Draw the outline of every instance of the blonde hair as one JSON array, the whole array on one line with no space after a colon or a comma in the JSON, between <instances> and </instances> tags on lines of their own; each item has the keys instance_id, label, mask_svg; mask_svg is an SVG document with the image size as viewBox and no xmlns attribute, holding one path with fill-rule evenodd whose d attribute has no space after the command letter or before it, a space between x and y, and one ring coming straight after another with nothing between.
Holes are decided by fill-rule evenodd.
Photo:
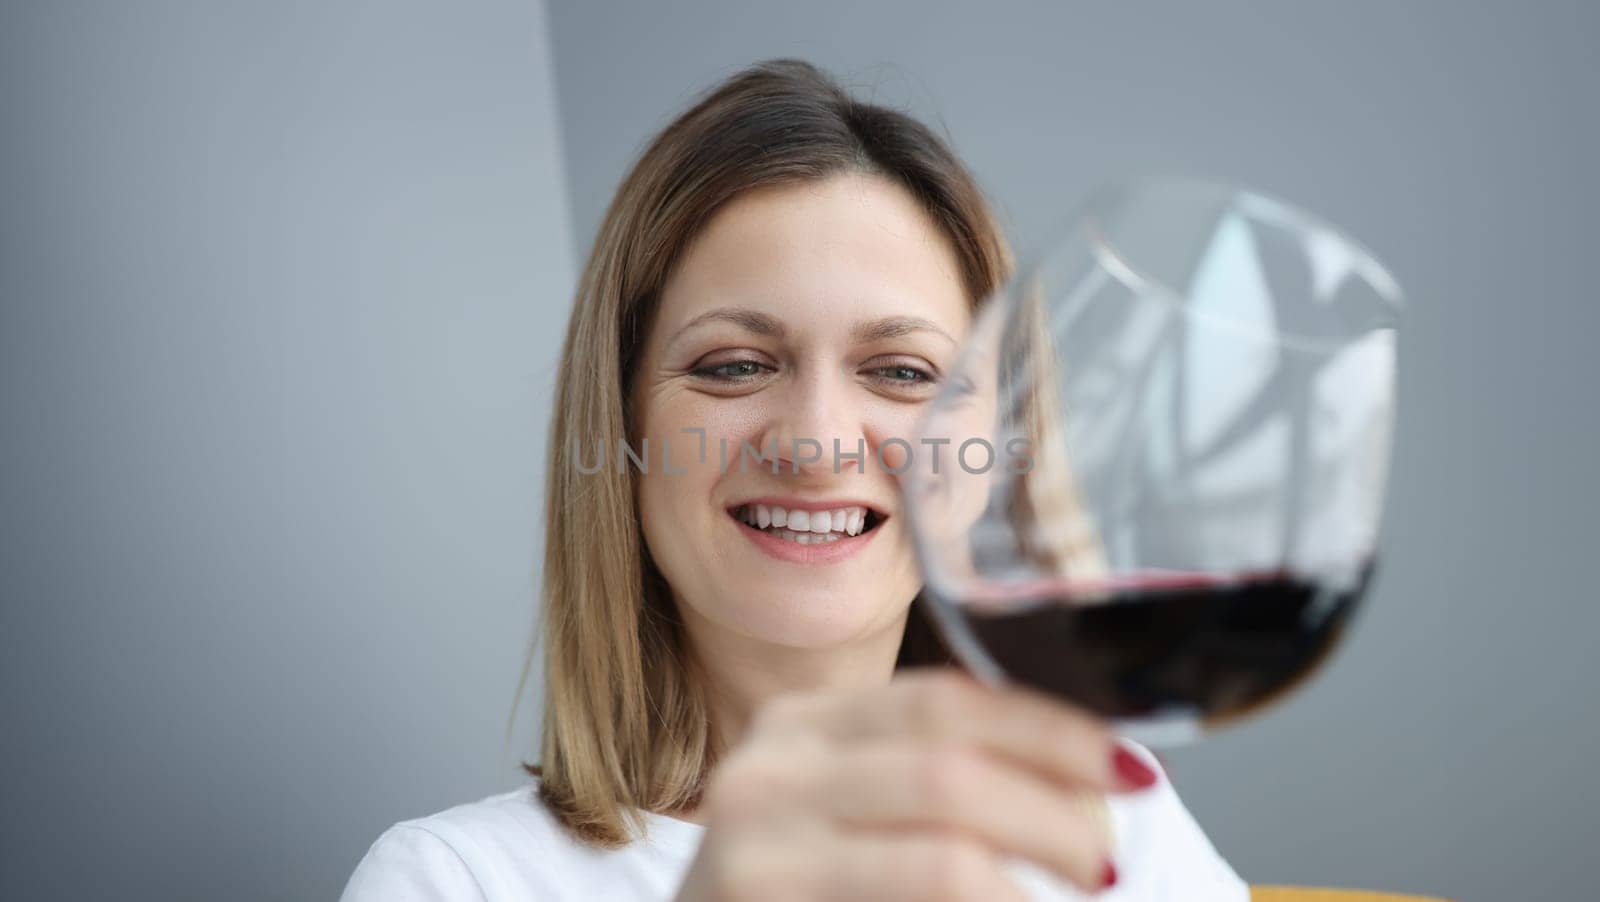
<instances>
[{"instance_id":1,"label":"blonde hair","mask_svg":"<svg viewBox=\"0 0 1600 902\"><path fill-rule=\"evenodd\" d=\"M634 467L602 467L599 472L580 473L577 446L616 448L619 440L633 441L628 388L664 282L685 247L723 204L752 187L811 181L851 171L876 174L907 189L951 241L969 297L975 306L1006 281L1013 265L1011 254L975 181L939 136L902 112L857 101L823 72L802 60L780 59L753 65L713 88L655 138L628 173L607 211L582 274L564 342L551 426L546 495L542 630L546 696L540 764L526 767L540 778L540 797L578 839L601 848L623 845L641 829L638 811L671 811L696 804L715 755L708 709L668 588L648 553L637 515ZM911 616L897 666L948 662L949 657L918 610Z\"/></svg>"}]
</instances>

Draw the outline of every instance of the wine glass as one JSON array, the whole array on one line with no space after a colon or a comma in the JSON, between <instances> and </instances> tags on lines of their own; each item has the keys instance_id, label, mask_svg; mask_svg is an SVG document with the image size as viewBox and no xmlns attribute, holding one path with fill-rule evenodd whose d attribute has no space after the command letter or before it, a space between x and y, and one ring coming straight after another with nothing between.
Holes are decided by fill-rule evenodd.
<instances>
[{"instance_id":1,"label":"wine glass","mask_svg":"<svg viewBox=\"0 0 1600 902\"><path fill-rule=\"evenodd\" d=\"M986 303L913 439L914 455L900 477L925 583L923 597L951 651L981 680L1028 684L1097 712L1145 742L1171 745L1260 709L1310 675L1344 633L1373 576L1393 419L1399 287L1371 253L1322 220L1259 193L1198 179L1135 180L1095 193L1068 228Z\"/></svg>"}]
</instances>

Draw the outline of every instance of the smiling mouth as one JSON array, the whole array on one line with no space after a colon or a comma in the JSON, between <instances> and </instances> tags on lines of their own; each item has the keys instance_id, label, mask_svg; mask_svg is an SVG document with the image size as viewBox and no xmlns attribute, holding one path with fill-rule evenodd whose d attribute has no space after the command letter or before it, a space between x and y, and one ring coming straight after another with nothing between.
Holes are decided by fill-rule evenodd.
<instances>
[{"instance_id":1,"label":"smiling mouth","mask_svg":"<svg viewBox=\"0 0 1600 902\"><path fill-rule=\"evenodd\" d=\"M770 536L801 545L829 544L868 533L885 521L888 517L869 507L847 506L825 511L789 510L777 505L745 504L729 509L730 516L752 529Z\"/></svg>"}]
</instances>

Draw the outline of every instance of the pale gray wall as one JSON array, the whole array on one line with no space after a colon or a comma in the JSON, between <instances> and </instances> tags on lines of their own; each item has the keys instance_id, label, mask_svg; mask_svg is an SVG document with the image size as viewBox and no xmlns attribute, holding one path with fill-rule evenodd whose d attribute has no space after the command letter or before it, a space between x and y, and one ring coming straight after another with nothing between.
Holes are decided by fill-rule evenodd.
<instances>
[{"instance_id":1,"label":"pale gray wall","mask_svg":"<svg viewBox=\"0 0 1600 902\"><path fill-rule=\"evenodd\" d=\"M586 249L607 199L641 143L708 84L763 56L799 55L831 68L871 95L941 120L1024 242L1103 178L1152 169L1216 174L1269 190L1332 217L1379 251L1409 289L1412 303L1402 365L1403 407L1381 578L1372 604L1331 669L1286 710L1170 758L1181 790L1220 847L1248 879L1380 887L1484 900L1592 899L1591 859L1597 824L1595 640L1600 614L1592 584L1600 431L1594 346L1600 327L1595 265L1600 203L1600 5L1583 2L1204 2L764 3L700 0L656 4L556 0L551 16L578 249Z\"/></svg>"},{"instance_id":2,"label":"pale gray wall","mask_svg":"<svg viewBox=\"0 0 1600 902\"><path fill-rule=\"evenodd\" d=\"M517 780L505 726L531 620L547 398L574 271L544 17L540 4L107 2L6 4L0 24L0 324L0 899L333 899L371 840L390 823L505 789Z\"/></svg>"}]
</instances>

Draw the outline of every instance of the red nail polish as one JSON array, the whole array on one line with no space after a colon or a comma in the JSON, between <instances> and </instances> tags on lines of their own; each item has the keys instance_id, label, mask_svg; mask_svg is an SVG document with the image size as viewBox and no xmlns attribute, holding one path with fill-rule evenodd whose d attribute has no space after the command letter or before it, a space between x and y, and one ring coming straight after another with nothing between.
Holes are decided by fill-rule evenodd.
<instances>
[{"instance_id":1,"label":"red nail polish","mask_svg":"<svg viewBox=\"0 0 1600 902\"><path fill-rule=\"evenodd\" d=\"M1102 878L1101 889L1108 889L1112 887L1116 884L1118 876L1113 863L1108 861L1105 866Z\"/></svg>"},{"instance_id":2,"label":"red nail polish","mask_svg":"<svg viewBox=\"0 0 1600 902\"><path fill-rule=\"evenodd\" d=\"M1113 755L1113 765L1115 773L1125 783L1135 788L1148 788L1158 782L1158 775L1135 755L1120 744L1115 747Z\"/></svg>"}]
</instances>

